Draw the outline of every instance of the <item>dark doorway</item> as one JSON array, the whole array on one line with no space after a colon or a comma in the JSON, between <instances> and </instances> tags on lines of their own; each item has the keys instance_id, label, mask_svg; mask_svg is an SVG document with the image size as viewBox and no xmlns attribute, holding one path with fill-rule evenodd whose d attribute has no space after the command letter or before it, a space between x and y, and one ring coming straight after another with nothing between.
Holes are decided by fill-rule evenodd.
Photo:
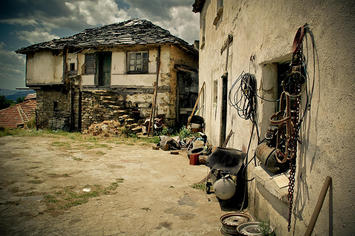
<instances>
[{"instance_id":1,"label":"dark doorway","mask_svg":"<svg viewBox=\"0 0 355 236\"><path fill-rule=\"evenodd\" d=\"M186 125L188 117L189 117L192 111L198 96L198 76L197 72L191 71L182 71L177 71L177 101L176 108L177 116L176 114L177 124L181 126Z\"/></svg>"},{"instance_id":2,"label":"dark doorway","mask_svg":"<svg viewBox=\"0 0 355 236\"><path fill-rule=\"evenodd\" d=\"M96 73L97 77L97 82L98 86L110 86L111 66L111 59L112 53L110 52L99 52L101 53L97 53L97 68L98 68Z\"/></svg>"},{"instance_id":3,"label":"dark doorway","mask_svg":"<svg viewBox=\"0 0 355 236\"><path fill-rule=\"evenodd\" d=\"M226 137L226 133L227 115L227 102L228 78L228 74L226 74L221 77L222 79L222 105L221 116L220 135L220 146L222 146L225 141Z\"/></svg>"}]
</instances>

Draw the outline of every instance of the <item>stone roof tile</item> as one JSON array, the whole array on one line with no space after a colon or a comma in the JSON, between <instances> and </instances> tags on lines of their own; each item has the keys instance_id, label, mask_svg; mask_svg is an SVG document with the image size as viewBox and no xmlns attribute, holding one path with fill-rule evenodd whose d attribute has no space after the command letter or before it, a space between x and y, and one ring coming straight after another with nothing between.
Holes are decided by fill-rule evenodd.
<instances>
[{"instance_id":1,"label":"stone roof tile","mask_svg":"<svg viewBox=\"0 0 355 236\"><path fill-rule=\"evenodd\" d=\"M149 21L141 19L134 19L126 21L95 28L87 29L75 35L58 39L54 39L50 41L36 44L16 50L18 51L15 52L25 54L47 49L52 50L63 50L65 47L77 49L96 48L103 46L107 46L111 47L118 46L143 45L152 44L173 44L179 46L184 50L197 55L197 51L185 41L173 35L168 31L156 25Z\"/></svg>"}]
</instances>

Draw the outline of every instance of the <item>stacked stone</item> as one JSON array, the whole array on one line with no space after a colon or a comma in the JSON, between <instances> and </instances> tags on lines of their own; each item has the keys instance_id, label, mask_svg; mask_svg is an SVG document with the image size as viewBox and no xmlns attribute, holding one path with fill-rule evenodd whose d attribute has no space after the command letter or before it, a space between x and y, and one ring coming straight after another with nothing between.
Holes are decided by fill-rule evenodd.
<instances>
[{"instance_id":1,"label":"stacked stone","mask_svg":"<svg viewBox=\"0 0 355 236\"><path fill-rule=\"evenodd\" d=\"M119 117L118 121L114 120L107 120L100 123L94 123L90 125L88 129L83 132L85 134L89 134L95 136L102 136L107 137L118 136L124 134L126 135L130 133L137 133L142 131L142 127L141 127L140 123L135 122L135 119L132 118L128 115L126 114Z\"/></svg>"},{"instance_id":2,"label":"stacked stone","mask_svg":"<svg viewBox=\"0 0 355 236\"><path fill-rule=\"evenodd\" d=\"M97 90L92 91L83 91L82 98L82 130L86 130L91 124L98 123L109 120L122 121L122 116L126 115L134 120L134 122L128 121L132 123L131 124L139 120L140 116L139 111L129 103L127 103L125 97L121 94L109 91Z\"/></svg>"}]
</instances>

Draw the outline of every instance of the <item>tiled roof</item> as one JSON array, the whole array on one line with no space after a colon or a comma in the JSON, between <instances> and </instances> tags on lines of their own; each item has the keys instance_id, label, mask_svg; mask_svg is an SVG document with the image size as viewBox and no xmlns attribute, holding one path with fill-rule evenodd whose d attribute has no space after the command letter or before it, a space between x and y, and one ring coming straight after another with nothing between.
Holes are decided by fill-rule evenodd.
<instances>
[{"instance_id":1,"label":"tiled roof","mask_svg":"<svg viewBox=\"0 0 355 236\"><path fill-rule=\"evenodd\" d=\"M24 99L24 101L34 99L36 99L36 93L30 93L32 94L28 94Z\"/></svg>"},{"instance_id":2,"label":"tiled roof","mask_svg":"<svg viewBox=\"0 0 355 236\"><path fill-rule=\"evenodd\" d=\"M20 125L22 125L28 121L35 115L36 101L35 99L31 99L7 108L0 110L0 127L12 128L16 128Z\"/></svg>"},{"instance_id":3,"label":"tiled roof","mask_svg":"<svg viewBox=\"0 0 355 236\"><path fill-rule=\"evenodd\" d=\"M173 35L168 31L156 25L149 21L140 19L134 19L123 22L85 30L84 31L69 37L65 37L58 39L54 39L50 41L36 44L18 50L15 52L24 54L44 49L55 50L61 50L65 48L79 49L104 47L127 46L133 45L174 44L189 52L196 54L199 53L194 48L185 41Z\"/></svg>"}]
</instances>

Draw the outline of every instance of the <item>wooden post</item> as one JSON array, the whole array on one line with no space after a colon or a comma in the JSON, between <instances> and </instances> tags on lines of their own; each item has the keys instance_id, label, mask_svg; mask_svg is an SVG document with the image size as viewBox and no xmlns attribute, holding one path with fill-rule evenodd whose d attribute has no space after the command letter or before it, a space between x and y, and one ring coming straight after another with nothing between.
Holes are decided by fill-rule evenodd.
<instances>
[{"instance_id":1,"label":"wooden post","mask_svg":"<svg viewBox=\"0 0 355 236\"><path fill-rule=\"evenodd\" d=\"M204 82L199 92L198 97L196 101L192 112L188 119L187 124L187 126L190 124L193 114L194 116L195 110L199 102L200 97L205 86L205 82Z\"/></svg>"},{"instance_id":2,"label":"wooden post","mask_svg":"<svg viewBox=\"0 0 355 236\"><path fill-rule=\"evenodd\" d=\"M320 193L317 203L315 207L310 221L306 231L305 234L305 236L311 236L313 230L315 225L321 209L326 195L328 189L332 182L332 178L328 176L327 176Z\"/></svg>"},{"instance_id":3,"label":"wooden post","mask_svg":"<svg viewBox=\"0 0 355 236\"><path fill-rule=\"evenodd\" d=\"M230 131L222 146L222 148L226 148L227 145L231 137L234 133L231 129Z\"/></svg>"},{"instance_id":4,"label":"wooden post","mask_svg":"<svg viewBox=\"0 0 355 236\"><path fill-rule=\"evenodd\" d=\"M152 106L150 118L147 132L148 136L152 133L154 134L154 121L156 110L156 105L158 88L158 84L160 69L160 56L161 48L159 45L158 50L158 52L156 60L157 69L156 80L154 83L154 90Z\"/></svg>"}]
</instances>

